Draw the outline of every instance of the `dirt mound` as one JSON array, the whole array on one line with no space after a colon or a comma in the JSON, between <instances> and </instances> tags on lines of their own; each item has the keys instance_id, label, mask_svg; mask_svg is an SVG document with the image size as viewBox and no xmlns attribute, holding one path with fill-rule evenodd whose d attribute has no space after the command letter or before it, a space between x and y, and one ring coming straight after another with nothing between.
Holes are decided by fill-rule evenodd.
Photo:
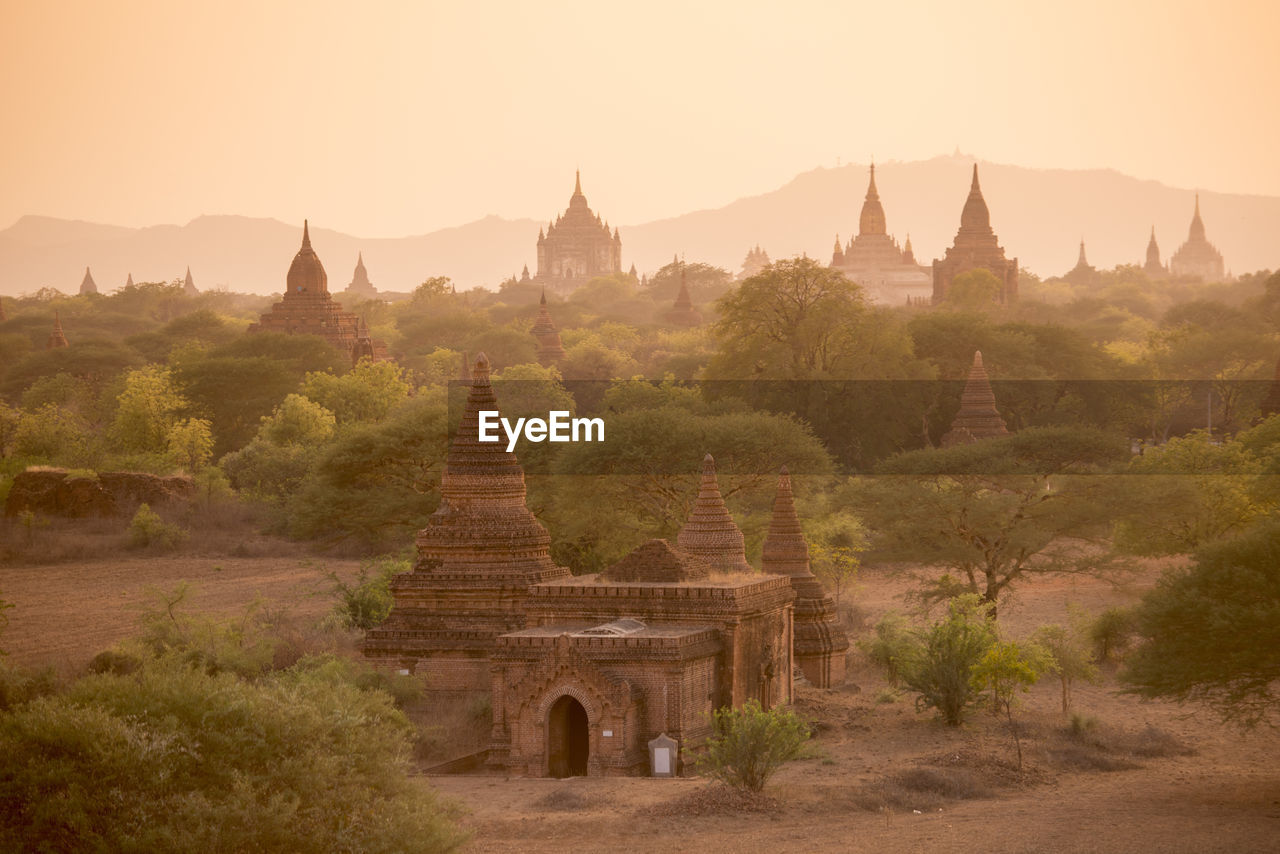
<instances>
[{"instance_id":1,"label":"dirt mound","mask_svg":"<svg viewBox=\"0 0 1280 854\"><path fill-rule=\"evenodd\" d=\"M639 812L645 816L672 816L677 817L731 815L746 813L775 813L781 809L781 803L777 799L762 793L753 792L719 783L712 783L694 791L646 808Z\"/></svg>"},{"instance_id":2,"label":"dirt mound","mask_svg":"<svg viewBox=\"0 0 1280 854\"><path fill-rule=\"evenodd\" d=\"M74 475L64 469L40 468L25 471L16 475L5 504L4 514L13 517L27 511L41 515L71 518L118 516L130 513L143 503L155 506L188 501L195 493L194 482L188 476L160 476L134 472L106 472L95 475Z\"/></svg>"}]
</instances>

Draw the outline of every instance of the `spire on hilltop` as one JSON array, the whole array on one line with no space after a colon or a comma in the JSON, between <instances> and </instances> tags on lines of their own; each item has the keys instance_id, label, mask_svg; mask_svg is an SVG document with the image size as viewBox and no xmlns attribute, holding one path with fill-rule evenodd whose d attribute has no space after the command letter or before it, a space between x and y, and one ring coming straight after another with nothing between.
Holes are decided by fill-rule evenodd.
<instances>
[{"instance_id":1,"label":"spire on hilltop","mask_svg":"<svg viewBox=\"0 0 1280 854\"><path fill-rule=\"evenodd\" d=\"M719 488L713 456L707 454L704 458L699 492L687 522L678 534L677 541L679 548L705 560L718 570L729 572L753 570L746 561L743 535L734 522L725 505Z\"/></svg>"},{"instance_id":2,"label":"spire on hilltop","mask_svg":"<svg viewBox=\"0 0 1280 854\"><path fill-rule=\"evenodd\" d=\"M1080 243L1077 266L1082 268L1089 266L1087 260L1084 240L1082 236Z\"/></svg>"}]
</instances>

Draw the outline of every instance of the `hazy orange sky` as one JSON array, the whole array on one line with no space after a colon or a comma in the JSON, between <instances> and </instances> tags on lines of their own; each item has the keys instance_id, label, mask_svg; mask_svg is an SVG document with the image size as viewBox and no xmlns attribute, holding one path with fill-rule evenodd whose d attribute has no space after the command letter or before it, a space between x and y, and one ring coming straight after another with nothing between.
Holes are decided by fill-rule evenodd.
<instances>
[{"instance_id":1,"label":"hazy orange sky","mask_svg":"<svg viewBox=\"0 0 1280 854\"><path fill-rule=\"evenodd\" d=\"M1280 95L1280 4L1271 0L1018 2L643 2L302 3L298 2L4 2L0 18L0 88L6 132L0 135L0 228L27 212L126 225L183 223L200 214L233 213L315 223L367 237L415 234L493 214L547 219L564 207L579 165L591 205L616 224L636 223L716 205L773 188L801 171L842 160L920 160L956 149L993 161L1048 167L1105 167L1178 186L1280 195Z\"/></svg>"}]
</instances>

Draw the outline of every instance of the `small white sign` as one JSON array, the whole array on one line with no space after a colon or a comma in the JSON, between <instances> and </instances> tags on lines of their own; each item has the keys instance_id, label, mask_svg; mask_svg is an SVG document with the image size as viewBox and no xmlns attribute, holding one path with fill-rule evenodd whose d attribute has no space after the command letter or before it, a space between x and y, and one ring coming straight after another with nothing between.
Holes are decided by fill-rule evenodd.
<instances>
[{"instance_id":1,"label":"small white sign","mask_svg":"<svg viewBox=\"0 0 1280 854\"><path fill-rule=\"evenodd\" d=\"M653 772L656 774L671 774L670 750L667 748L656 748L654 751L654 767Z\"/></svg>"},{"instance_id":2,"label":"small white sign","mask_svg":"<svg viewBox=\"0 0 1280 854\"><path fill-rule=\"evenodd\" d=\"M603 737L609 738L608 737L613 737L613 731L611 730L604 730L602 733Z\"/></svg>"}]
</instances>

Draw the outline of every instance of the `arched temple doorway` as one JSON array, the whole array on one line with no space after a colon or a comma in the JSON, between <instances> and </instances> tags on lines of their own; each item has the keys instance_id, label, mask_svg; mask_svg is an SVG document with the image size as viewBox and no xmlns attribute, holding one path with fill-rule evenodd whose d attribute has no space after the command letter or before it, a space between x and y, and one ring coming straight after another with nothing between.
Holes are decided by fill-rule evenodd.
<instances>
[{"instance_id":1,"label":"arched temple doorway","mask_svg":"<svg viewBox=\"0 0 1280 854\"><path fill-rule=\"evenodd\" d=\"M548 714L547 733L548 776L559 778L586 775L589 755L589 730L587 713L581 703L573 697L566 695L555 701Z\"/></svg>"}]
</instances>

